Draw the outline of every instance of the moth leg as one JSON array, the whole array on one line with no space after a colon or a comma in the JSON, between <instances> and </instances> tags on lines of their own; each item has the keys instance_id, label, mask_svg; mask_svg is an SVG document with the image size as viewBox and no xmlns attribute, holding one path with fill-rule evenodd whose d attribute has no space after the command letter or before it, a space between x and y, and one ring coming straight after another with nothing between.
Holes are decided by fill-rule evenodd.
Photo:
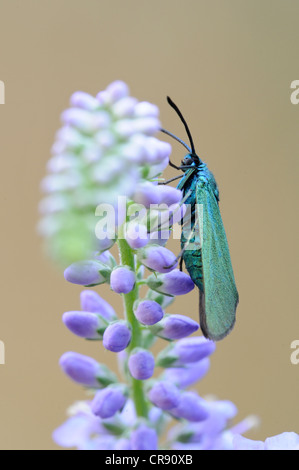
<instances>
[{"instance_id":1,"label":"moth leg","mask_svg":"<svg viewBox=\"0 0 299 470\"><path fill-rule=\"evenodd\" d=\"M156 227L151 227L151 230L147 232L148 236L151 232L156 231L161 231L161 228L163 231L163 224L159 223ZM180 203L179 206L181 208L187 199L190 195L192 191L190 190L189 190ZM174 212L172 215L173 215L176 213ZM164 228L164 230L168 230L166 229ZM177 210L179 210L178 208Z\"/></svg>"},{"instance_id":2,"label":"moth leg","mask_svg":"<svg viewBox=\"0 0 299 470\"><path fill-rule=\"evenodd\" d=\"M187 248L187 247L195 232L198 222L196 222L193 227L182 249L179 254L176 258L174 262L170 265L169 266L165 266L164 269L167 269L172 268L180 259L180 270L182 271L183 256Z\"/></svg>"},{"instance_id":3,"label":"moth leg","mask_svg":"<svg viewBox=\"0 0 299 470\"><path fill-rule=\"evenodd\" d=\"M163 182L159 182L158 185L165 185L169 184L169 183L181 178L185 175L183 174L181 175L180 175L170 179Z\"/></svg>"},{"instance_id":4,"label":"moth leg","mask_svg":"<svg viewBox=\"0 0 299 470\"><path fill-rule=\"evenodd\" d=\"M171 167L176 169L178 170L182 169L180 167L174 164L169 160L169 164Z\"/></svg>"}]
</instances>

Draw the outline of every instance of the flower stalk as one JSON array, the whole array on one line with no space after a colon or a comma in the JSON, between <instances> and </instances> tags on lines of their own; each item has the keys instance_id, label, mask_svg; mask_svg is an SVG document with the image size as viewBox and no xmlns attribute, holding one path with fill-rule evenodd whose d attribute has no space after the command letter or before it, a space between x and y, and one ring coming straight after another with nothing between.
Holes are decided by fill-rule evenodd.
<instances>
[{"instance_id":1,"label":"flower stalk","mask_svg":"<svg viewBox=\"0 0 299 470\"><path fill-rule=\"evenodd\" d=\"M141 326L134 314L133 307L135 302L139 296L139 288L136 282L136 284L132 291L126 294L122 294L123 298L125 313L125 318L130 325L132 330L132 334L131 341L127 349L128 355L136 347L141 346L142 334ZM143 382L132 377L130 377L132 389L132 397L135 406L136 412L139 417L147 417L148 413L148 408L143 389ZM121 232L117 243L119 248L121 263L128 266L135 272L136 268L134 254L126 241L123 237L123 233Z\"/></svg>"}]
</instances>

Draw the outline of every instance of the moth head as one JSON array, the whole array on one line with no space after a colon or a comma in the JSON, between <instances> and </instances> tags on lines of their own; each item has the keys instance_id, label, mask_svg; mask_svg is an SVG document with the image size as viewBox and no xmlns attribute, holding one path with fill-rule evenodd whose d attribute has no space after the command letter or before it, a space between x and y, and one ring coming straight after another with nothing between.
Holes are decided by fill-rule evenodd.
<instances>
[{"instance_id":1,"label":"moth head","mask_svg":"<svg viewBox=\"0 0 299 470\"><path fill-rule=\"evenodd\" d=\"M190 166L193 164L194 166L198 166L200 164L200 160L198 156L196 154L188 153L181 162L182 166Z\"/></svg>"}]
</instances>

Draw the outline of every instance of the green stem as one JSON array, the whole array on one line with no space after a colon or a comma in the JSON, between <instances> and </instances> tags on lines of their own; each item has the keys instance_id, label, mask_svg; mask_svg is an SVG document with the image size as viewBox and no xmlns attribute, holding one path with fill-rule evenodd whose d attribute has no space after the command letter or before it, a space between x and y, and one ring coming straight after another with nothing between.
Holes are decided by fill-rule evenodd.
<instances>
[{"instance_id":1,"label":"green stem","mask_svg":"<svg viewBox=\"0 0 299 470\"><path fill-rule=\"evenodd\" d=\"M126 319L131 326L132 332L132 336L131 341L127 349L129 354L135 347L141 347L142 331L140 325L134 314L133 307L135 302L138 298L139 288L136 284L134 289L129 293L123 295ZM131 377L132 395L136 410L137 415L141 417L147 417L148 411L147 403L144 395L143 384L142 380L137 380ZM120 256L122 264L130 267L136 273L134 255L131 249L124 238L120 235L118 242Z\"/></svg>"}]
</instances>

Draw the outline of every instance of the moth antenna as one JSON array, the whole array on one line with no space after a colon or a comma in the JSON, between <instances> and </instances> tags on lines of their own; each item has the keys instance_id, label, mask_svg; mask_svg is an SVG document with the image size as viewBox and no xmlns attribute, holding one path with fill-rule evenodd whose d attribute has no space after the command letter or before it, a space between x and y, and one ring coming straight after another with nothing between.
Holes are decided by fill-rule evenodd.
<instances>
[{"instance_id":1,"label":"moth antenna","mask_svg":"<svg viewBox=\"0 0 299 470\"><path fill-rule=\"evenodd\" d=\"M190 153L192 152L191 148L182 140L172 133L162 128L159 130L164 133L173 138L184 146L188 151Z\"/></svg>"},{"instance_id":2,"label":"moth antenna","mask_svg":"<svg viewBox=\"0 0 299 470\"><path fill-rule=\"evenodd\" d=\"M180 110L177 105L173 102L169 96L167 96L167 101L170 106L174 109L180 118L185 127L189 140L191 147L192 153L193 155L197 155L196 153L194 144L191 133L188 126L186 121L183 116Z\"/></svg>"}]
</instances>

